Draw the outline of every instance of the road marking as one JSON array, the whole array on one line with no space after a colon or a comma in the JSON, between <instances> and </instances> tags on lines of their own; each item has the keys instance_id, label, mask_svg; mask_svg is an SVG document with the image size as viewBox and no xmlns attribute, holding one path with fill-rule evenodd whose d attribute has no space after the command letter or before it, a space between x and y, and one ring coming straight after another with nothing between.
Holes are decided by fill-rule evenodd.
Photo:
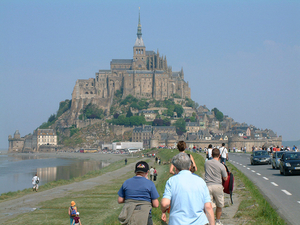
<instances>
[{"instance_id":1,"label":"road marking","mask_svg":"<svg viewBox=\"0 0 300 225\"><path fill-rule=\"evenodd\" d=\"M272 185L277 186L279 185L274 182L271 182Z\"/></svg>"},{"instance_id":2,"label":"road marking","mask_svg":"<svg viewBox=\"0 0 300 225\"><path fill-rule=\"evenodd\" d=\"M260 176L262 174L258 173L256 174Z\"/></svg>"},{"instance_id":3,"label":"road marking","mask_svg":"<svg viewBox=\"0 0 300 225\"><path fill-rule=\"evenodd\" d=\"M263 179L268 180L270 180L266 177L263 177Z\"/></svg>"},{"instance_id":4,"label":"road marking","mask_svg":"<svg viewBox=\"0 0 300 225\"><path fill-rule=\"evenodd\" d=\"M242 167L247 167L245 165Z\"/></svg>"},{"instance_id":5,"label":"road marking","mask_svg":"<svg viewBox=\"0 0 300 225\"><path fill-rule=\"evenodd\" d=\"M251 172L256 172L253 170L251 170Z\"/></svg>"},{"instance_id":6,"label":"road marking","mask_svg":"<svg viewBox=\"0 0 300 225\"><path fill-rule=\"evenodd\" d=\"M244 164L239 164L242 166Z\"/></svg>"},{"instance_id":7,"label":"road marking","mask_svg":"<svg viewBox=\"0 0 300 225\"><path fill-rule=\"evenodd\" d=\"M299 203L300 205L300 201L296 201Z\"/></svg>"},{"instance_id":8,"label":"road marking","mask_svg":"<svg viewBox=\"0 0 300 225\"><path fill-rule=\"evenodd\" d=\"M291 193L285 190L282 190L284 193L288 195L293 195Z\"/></svg>"},{"instance_id":9,"label":"road marking","mask_svg":"<svg viewBox=\"0 0 300 225\"><path fill-rule=\"evenodd\" d=\"M248 170L251 170L249 169L251 168L247 167Z\"/></svg>"}]
</instances>

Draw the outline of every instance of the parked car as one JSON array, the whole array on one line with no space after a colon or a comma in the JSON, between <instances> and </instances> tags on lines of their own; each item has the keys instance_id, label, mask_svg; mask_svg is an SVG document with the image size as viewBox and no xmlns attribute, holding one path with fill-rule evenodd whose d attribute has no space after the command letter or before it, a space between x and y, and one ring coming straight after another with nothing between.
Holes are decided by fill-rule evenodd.
<instances>
[{"instance_id":1,"label":"parked car","mask_svg":"<svg viewBox=\"0 0 300 225\"><path fill-rule=\"evenodd\" d=\"M255 151L251 154L250 161L251 165L258 164L271 164L271 158L268 153L267 151L261 150L257 150L259 151Z\"/></svg>"},{"instance_id":2,"label":"parked car","mask_svg":"<svg viewBox=\"0 0 300 225\"><path fill-rule=\"evenodd\" d=\"M279 169L280 161L281 158L283 153L284 153L283 151L279 151L277 152L273 152L272 158L271 160L272 168L275 169Z\"/></svg>"},{"instance_id":3,"label":"parked car","mask_svg":"<svg viewBox=\"0 0 300 225\"><path fill-rule=\"evenodd\" d=\"M299 173L300 175L300 152L284 152L280 160L280 164L279 168L280 170L280 174L287 175L288 175L291 173Z\"/></svg>"}]
</instances>

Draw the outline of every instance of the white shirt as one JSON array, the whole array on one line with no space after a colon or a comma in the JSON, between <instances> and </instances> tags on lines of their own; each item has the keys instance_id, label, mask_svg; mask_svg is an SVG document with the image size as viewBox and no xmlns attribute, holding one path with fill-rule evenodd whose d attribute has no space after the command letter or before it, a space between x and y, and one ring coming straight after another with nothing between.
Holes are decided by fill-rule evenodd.
<instances>
[{"instance_id":1,"label":"white shirt","mask_svg":"<svg viewBox=\"0 0 300 225\"><path fill-rule=\"evenodd\" d=\"M212 158L212 148L208 148L207 152L208 150L208 158Z\"/></svg>"},{"instance_id":2,"label":"white shirt","mask_svg":"<svg viewBox=\"0 0 300 225\"><path fill-rule=\"evenodd\" d=\"M154 175L154 169L152 167L150 170L150 175Z\"/></svg>"},{"instance_id":3,"label":"white shirt","mask_svg":"<svg viewBox=\"0 0 300 225\"><path fill-rule=\"evenodd\" d=\"M40 179L39 178L38 176L34 176L32 179L32 184L36 184L36 181Z\"/></svg>"},{"instance_id":4,"label":"white shirt","mask_svg":"<svg viewBox=\"0 0 300 225\"><path fill-rule=\"evenodd\" d=\"M227 154L228 152L226 148L224 147L222 147L218 150L220 150L220 153L222 158L227 158Z\"/></svg>"}]
</instances>

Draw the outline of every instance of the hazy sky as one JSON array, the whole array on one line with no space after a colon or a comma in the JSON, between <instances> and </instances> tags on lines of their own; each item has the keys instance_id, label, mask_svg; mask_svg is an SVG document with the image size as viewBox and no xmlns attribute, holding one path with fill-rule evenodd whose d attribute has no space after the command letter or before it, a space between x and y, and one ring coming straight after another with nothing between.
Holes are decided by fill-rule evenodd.
<instances>
[{"instance_id":1,"label":"hazy sky","mask_svg":"<svg viewBox=\"0 0 300 225\"><path fill-rule=\"evenodd\" d=\"M210 109L215 107L238 122L250 124L262 129L268 128L283 136L283 140L300 140L300 134L300 1L295 0L273 1L169 1L165 0L157 1L75 1L25 1L4 0L0 2L0 88L1 92L0 137L0 148L8 148L8 134L13 135L17 128L23 136L34 131L38 126L47 121L50 115L57 112L60 100L70 99L76 79L94 78L98 69L109 69L111 59L132 59L137 30L139 8L140 6L143 39L147 50L159 51L161 55L167 56L168 64L177 72L183 67L185 78L191 88L192 99L201 105L205 105Z\"/></svg>"}]
</instances>

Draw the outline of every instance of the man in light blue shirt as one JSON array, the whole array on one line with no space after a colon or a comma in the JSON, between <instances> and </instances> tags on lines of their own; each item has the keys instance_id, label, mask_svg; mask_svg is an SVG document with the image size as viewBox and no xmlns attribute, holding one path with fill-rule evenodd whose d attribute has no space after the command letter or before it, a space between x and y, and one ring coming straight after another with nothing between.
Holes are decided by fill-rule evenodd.
<instances>
[{"instance_id":1,"label":"man in light blue shirt","mask_svg":"<svg viewBox=\"0 0 300 225\"><path fill-rule=\"evenodd\" d=\"M192 174L189 170L191 165L191 161L189 157L186 153L180 153L172 158L172 163L175 168L176 175L168 179L163 196L163 199L161 200L162 220L166 222L166 214L165 214L170 206L170 210L169 225L195 224L200 225L207 224L214 225L215 223L214 214L211 202L209 191L203 179L196 175Z\"/></svg>"}]
</instances>

